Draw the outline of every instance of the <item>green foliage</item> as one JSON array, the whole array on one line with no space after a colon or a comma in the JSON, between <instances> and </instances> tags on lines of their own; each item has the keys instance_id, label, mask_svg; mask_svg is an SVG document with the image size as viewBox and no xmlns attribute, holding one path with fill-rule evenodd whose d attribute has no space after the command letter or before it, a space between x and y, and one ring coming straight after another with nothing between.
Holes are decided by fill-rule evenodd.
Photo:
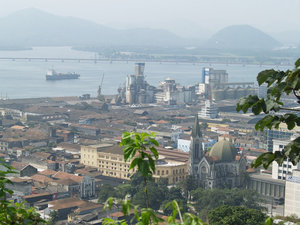
<instances>
[{"instance_id":1,"label":"green foliage","mask_svg":"<svg viewBox=\"0 0 300 225\"><path fill-rule=\"evenodd\" d=\"M267 99L259 98L255 95L251 95L241 98L238 103L236 109L238 112L242 110L245 114L250 108L255 115L262 113L266 114L266 116L258 121L255 126L255 129L262 131L266 128L271 129L278 129L281 124L286 124L287 129L291 130L300 125L300 119L298 115L293 113L286 113L283 115L277 115L276 113L283 109L293 111L293 109L285 108L283 107L284 103L280 100L283 95L289 95L292 93L299 93L300 87L300 58L295 63L295 68L292 70L283 71L267 70L263 71L258 74L257 79L259 85L267 84L268 90ZM252 166L257 168L262 165L266 168L274 161L281 165L285 159L289 159L295 166L299 162L300 152L300 139L299 137L289 143L282 151L277 151L273 153L270 152L264 153L253 162Z\"/></svg>"},{"instance_id":2,"label":"green foliage","mask_svg":"<svg viewBox=\"0 0 300 225\"><path fill-rule=\"evenodd\" d=\"M257 225L261 224L261 225L265 223L266 216L260 211L255 209L250 209L245 207L237 206L226 206L224 205L210 211L208 216L210 224L219 225Z\"/></svg>"},{"instance_id":3,"label":"green foliage","mask_svg":"<svg viewBox=\"0 0 300 225\"><path fill-rule=\"evenodd\" d=\"M44 224L46 223L34 209L35 208L29 208L24 205L24 201L23 203L13 203L12 201L8 201L7 198L9 195L13 194L13 191L5 187L10 184L11 186L12 182L8 179L7 178L8 174L12 174L16 173L14 169L10 166L7 165L3 163L0 163L1 166L5 168L4 171L0 170L0 218L1 224L13 224L17 225L26 224Z\"/></svg>"},{"instance_id":4,"label":"green foliage","mask_svg":"<svg viewBox=\"0 0 300 225\"><path fill-rule=\"evenodd\" d=\"M198 186L197 187L197 183L195 177L192 175L188 175L180 184L179 182L179 186L183 191L185 198L190 200L191 196L191 191L196 190Z\"/></svg>"},{"instance_id":5,"label":"green foliage","mask_svg":"<svg viewBox=\"0 0 300 225\"><path fill-rule=\"evenodd\" d=\"M133 213L134 217L129 224L147 225L149 224L158 225L159 223L166 222L170 225L191 225L189 224L196 225L204 225L204 223L197 217L189 213L182 214L180 208L179 204L175 200L169 203L166 207L171 207L172 211L171 215L164 221L153 209L149 208L141 208L132 204L130 200L126 197L125 199L117 203L115 199L109 198L104 205L106 210L107 208L111 209L114 203L120 205L122 209L122 213L127 216ZM119 221L115 221L106 217L104 220L104 224L109 224L113 225L118 224L127 225L128 223L123 220Z\"/></svg>"},{"instance_id":6,"label":"green foliage","mask_svg":"<svg viewBox=\"0 0 300 225\"><path fill-rule=\"evenodd\" d=\"M165 194L163 191L156 183L152 182L148 182L147 189L149 201L149 207L155 210L161 209L160 208L160 207L165 198ZM133 204L138 205L145 208L147 207L147 204L145 204L145 199L144 201L145 195L143 188L140 185L139 191L133 196L132 200Z\"/></svg>"},{"instance_id":7,"label":"green foliage","mask_svg":"<svg viewBox=\"0 0 300 225\"><path fill-rule=\"evenodd\" d=\"M99 203L103 203L110 197L115 197L116 193L116 190L115 192L114 187L108 184L103 184L100 189L99 194L98 201Z\"/></svg>"},{"instance_id":8,"label":"green foliage","mask_svg":"<svg viewBox=\"0 0 300 225\"><path fill-rule=\"evenodd\" d=\"M120 146L123 146L124 156L125 161L131 161L130 169L137 167L138 172L131 177L131 187L127 186L125 187L133 196L133 202L138 205L132 204L127 195L124 200L118 202L110 196L105 203L105 208L112 208L113 204L121 206L123 214L127 216L133 212L134 217L130 224L135 220L135 224L142 225L152 224L155 225L165 221L162 218L158 216L154 209L159 209L161 205L161 202L167 198L183 198L180 189L174 188L168 191L167 183L163 180L158 183L152 182L152 175L155 171L155 162L158 158L158 153L155 147L159 145L154 138L155 134L128 132L124 132ZM171 216L167 217L167 224L183 224L204 225L204 223L197 217L191 214L187 213L182 214L180 207L177 201L173 200L167 207L171 206L172 210ZM115 221L109 218L104 218L104 224L127 224L125 220L119 221ZM144 193L146 196L146 205L143 200L142 201ZM144 190L141 188L142 178L144 182ZM179 215L180 221L177 220L177 215Z\"/></svg>"},{"instance_id":9,"label":"green foliage","mask_svg":"<svg viewBox=\"0 0 300 225\"><path fill-rule=\"evenodd\" d=\"M194 207L199 213L201 218L207 218L207 213L211 210L216 208L222 205L231 206L244 206L248 208L256 209L261 210L261 208L258 203L260 198L256 192L246 189L209 189L205 190L205 189L198 188L192 192L192 199L194 203Z\"/></svg>"},{"instance_id":10,"label":"green foliage","mask_svg":"<svg viewBox=\"0 0 300 225\"><path fill-rule=\"evenodd\" d=\"M49 224L55 224L56 221L58 221L58 212L54 210L55 211L51 211L49 217L50 217L48 221Z\"/></svg>"},{"instance_id":11,"label":"green foliage","mask_svg":"<svg viewBox=\"0 0 300 225\"><path fill-rule=\"evenodd\" d=\"M130 165L130 170L137 166L138 171L142 173L142 177L151 178L153 173L155 173L155 164L154 160L158 160L158 153L155 147L159 145L157 141L154 139L155 135L154 133L149 134L147 133L127 132L123 132L122 136L122 140L119 146L123 146L124 158L125 162L133 160Z\"/></svg>"},{"instance_id":12,"label":"green foliage","mask_svg":"<svg viewBox=\"0 0 300 225\"><path fill-rule=\"evenodd\" d=\"M121 141L120 146L123 146L124 158L125 162L131 161L129 169L131 170L136 167L138 172L143 176L145 188L144 189L146 200L147 208L149 208L149 201L147 185L147 180L151 180L152 176L155 172L155 162L158 158L158 152L155 147L159 145L155 139L155 133L149 133L151 134L146 133L128 132L123 132Z\"/></svg>"}]
</instances>

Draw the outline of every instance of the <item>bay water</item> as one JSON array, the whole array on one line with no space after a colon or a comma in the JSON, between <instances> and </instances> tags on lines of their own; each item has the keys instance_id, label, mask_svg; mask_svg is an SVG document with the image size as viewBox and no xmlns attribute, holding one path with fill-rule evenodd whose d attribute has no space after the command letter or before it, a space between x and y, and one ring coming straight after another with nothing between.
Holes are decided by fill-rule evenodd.
<instances>
[{"instance_id":1,"label":"bay water","mask_svg":"<svg viewBox=\"0 0 300 225\"><path fill-rule=\"evenodd\" d=\"M34 57L49 58L53 57L62 58L84 58L91 59L91 61L60 61L31 60L0 60L0 98L7 98L11 99L22 98L52 97L67 96L80 96L87 93L96 96L98 87L101 83L102 75L104 74L102 89L102 94L116 94L118 87L123 86L127 75L134 73L134 62L107 62L109 61L93 63L96 53L72 50L70 47L36 47L31 50L21 51L0 51L0 57ZM168 77L175 79L176 82L183 85L193 85L201 80L202 67L211 67L215 69L223 69L227 71L229 75L229 82L255 82L257 74L263 70L272 68L281 70L290 69L285 66L270 66L231 64L226 64L184 63L146 62L145 69L145 74L147 82L155 86ZM47 70L52 68L59 72L65 73L70 72L75 72L81 74L80 79L70 80L46 81L45 76Z\"/></svg>"}]
</instances>

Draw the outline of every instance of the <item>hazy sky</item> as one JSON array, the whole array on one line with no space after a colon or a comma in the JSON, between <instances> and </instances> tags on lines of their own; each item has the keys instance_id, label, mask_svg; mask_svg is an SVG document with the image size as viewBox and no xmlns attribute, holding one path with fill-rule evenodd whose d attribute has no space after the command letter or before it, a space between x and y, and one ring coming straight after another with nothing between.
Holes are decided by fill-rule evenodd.
<instances>
[{"instance_id":1,"label":"hazy sky","mask_svg":"<svg viewBox=\"0 0 300 225\"><path fill-rule=\"evenodd\" d=\"M0 18L21 9L34 7L40 9L59 15L73 16L90 20L102 24L120 28L131 28L138 27L163 28L174 32L182 36L198 36L201 32L203 37L208 36L217 30L229 25L236 24L248 24L270 33L278 33L290 30L300 30L300 0L0 0Z\"/></svg>"}]
</instances>

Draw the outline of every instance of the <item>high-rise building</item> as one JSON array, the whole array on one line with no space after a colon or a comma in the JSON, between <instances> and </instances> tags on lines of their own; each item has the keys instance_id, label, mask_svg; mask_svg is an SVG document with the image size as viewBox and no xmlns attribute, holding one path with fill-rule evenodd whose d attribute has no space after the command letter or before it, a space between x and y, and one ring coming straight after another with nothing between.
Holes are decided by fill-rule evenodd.
<instances>
[{"instance_id":1,"label":"high-rise building","mask_svg":"<svg viewBox=\"0 0 300 225\"><path fill-rule=\"evenodd\" d=\"M156 102L159 103L171 105L180 104L192 103L192 102L195 98L195 86L184 87L176 83L174 79L168 78L167 77L164 81L160 82L159 86L156 92L155 97Z\"/></svg>"},{"instance_id":2,"label":"high-rise building","mask_svg":"<svg viewBox=\"0 0 300 225\"><path fill-rule=\"evenodd\" d=\"M202 69L202 74L201 83L209 84L211 89L216 89L225 88L225 86L224 84L228 83L228 72L227 74L226 70L216 70L212 68L210 68L206 67Z\"/></svg>"},{"instance_id":3,"label":"high-rise building","mask_svg":"<svg viewBox=\"0 0 300 225\"><path fill-rule=\"evenodd\" d=\"M144 76L144 73L145 63L135 63L135 76Z\"/></svg>"},{"instance_id":4,"label":"high-rise building","mask_svg":"<svg viewBox=\"0 0 300 225\"><path fill-rule=\"evenodd\" d=\"M154 90L155 88L149 85L145 80L144 73L145 63L136 63L135 66L135 74L133 75L127 75L125 86L125 95L126 103L131 104L137 104L150 103L154 101Z\"/></svg>"},{"instance_id":5,"label":"high-rise building","mask_svg":"<svg viewBox=\"0 0 300 225\"><path fill-rule=\"evenodd\" d=\"M199 115L200 118L210 119L214 119L218 117L218 111L215 106L213 102L210 100L206 100L205 103L205 105L201 110L198 115Z\"/></svg>"},{"instance_id":6,"label":"high-rise building","mask_svg":"<svg viewBox=\"0 0 300 225\"><path fill-rule=\"evenodd\" d=\"M275 179L286 180L287 177L291 175L293 170L298 169L300 169L300 163L296 164L298 165L293 165L287 158L280 166L277 162L274 161L272 164L272 178ZM292 140L288 139L282 140L276 139L274 140L273 141L273 153L276 151L282 151L287 144Z\"/></svg>"},{"instance_id":7,"label":"high-rise building","mask_svg":"<svg viewBox=\"0 0 300 225\"><path fill-rule=\"evenodd\" d=\"M287 177L286 182L285 199L284 212L284 216L288 216L295 215L298 217L300 217L300 170L293 170L292 174L288 176Z\"/></svg>"},{"instance_id":8,"label":"high-rise building","mask_svg":"<svg viewBox=\"0 0 300 225\"><path fill-rule=\"evenodd\" d=\"M290 139L292 135L296 132L298 131L295 129L292 131L289 130L282 126L279 129L275 130L267 130L267 150L270 152L272 152L274 147L273 146L273 140L276 139L281 139L285 140Z\"/></svg>"}]
</instances>

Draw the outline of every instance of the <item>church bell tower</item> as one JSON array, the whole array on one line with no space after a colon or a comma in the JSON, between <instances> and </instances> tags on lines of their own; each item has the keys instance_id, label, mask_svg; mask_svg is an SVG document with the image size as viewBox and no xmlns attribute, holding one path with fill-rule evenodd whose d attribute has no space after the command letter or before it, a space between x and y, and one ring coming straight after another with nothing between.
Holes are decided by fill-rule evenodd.
<instances>
[{"instance_id":1,"label":"church bell tower","mask_svg":"<svg viewBox=\"0 0 300 225\"><path fill-rule=\"evenodd\" d=\"M190 174L196 176L197 176L198 170L198 165L203 156L202 143L202 136L199 123L198 114L195 117L195 121L192 129L191 140L189 156L190 160Z\"/></svg>"}]
</instances>

